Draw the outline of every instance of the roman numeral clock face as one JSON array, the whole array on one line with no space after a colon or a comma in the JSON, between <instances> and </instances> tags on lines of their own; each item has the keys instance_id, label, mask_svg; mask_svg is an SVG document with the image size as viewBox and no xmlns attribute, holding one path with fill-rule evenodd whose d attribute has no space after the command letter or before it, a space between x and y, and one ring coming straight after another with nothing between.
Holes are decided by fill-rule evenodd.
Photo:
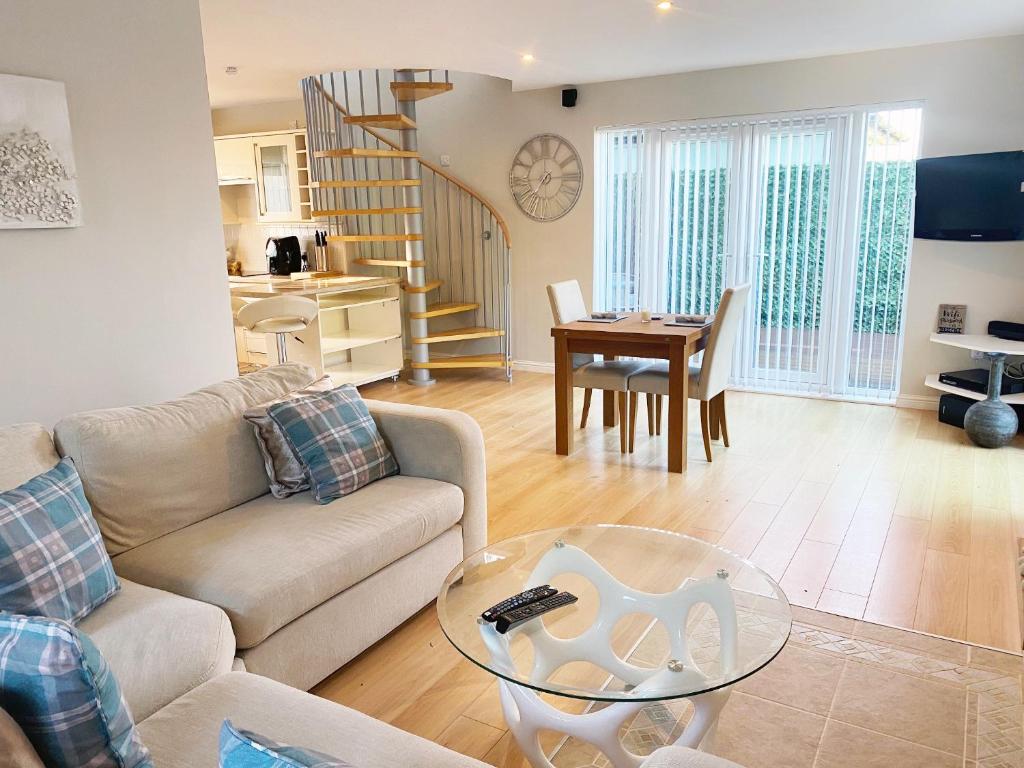
<instances>
[{"instance_id":1,"label":"roman numeral clock face","mask_svg":"<svg viewBox=\"0 0 1024 768\"><path fill-rule=\"evenodd\" d=\"M537 221L546 222L560 218L570 211L579 199L583 181L583 170L581 161L574 147L565 139L553 134L543 134L534 137L525 142L513 159L510 174L510 191L524 214Z\"/></svg>"}]
</instances>

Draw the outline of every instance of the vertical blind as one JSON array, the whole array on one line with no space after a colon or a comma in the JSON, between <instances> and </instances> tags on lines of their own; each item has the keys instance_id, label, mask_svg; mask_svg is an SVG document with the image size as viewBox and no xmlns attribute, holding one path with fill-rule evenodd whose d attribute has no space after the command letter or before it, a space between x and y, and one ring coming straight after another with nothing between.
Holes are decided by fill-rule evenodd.
<instances>
[{"instance_id":1,"label":"vertical blind","mask_svg":"<svg viewBox=\"0 0 1024 768\"><path fill-rule=\"evenodd\" d=\"M595 307L607 310L650 309L663 312L713 313L725 286L748 282L753 286L733 365L733 385L764 391L809 393L890 401L897 392L913 180L921 109L903 107L883 110L863 109L602 130L595 137Z\"/></svg>"}]
</instances>

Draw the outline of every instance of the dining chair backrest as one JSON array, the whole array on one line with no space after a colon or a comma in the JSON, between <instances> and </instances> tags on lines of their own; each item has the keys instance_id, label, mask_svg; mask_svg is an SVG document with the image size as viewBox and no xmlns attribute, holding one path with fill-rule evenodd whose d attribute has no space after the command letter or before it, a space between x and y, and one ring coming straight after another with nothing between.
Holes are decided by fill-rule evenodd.
<instances>
[{"instance_id":1,"label":"dining chair backrest","mask_svg":"<svg viewBox=\"0 0 1024 768\"><path fill-rule=\"evenodd\" d=\"M706 401L711 400L726 388L731 370L734 350L751 285L747 283L726 289L723 293L704 352L697 394L700 399Z\"/></svg>"},{"instance_id":2,"label":"dining chair backrest","mask_svg":"<svg viewBox=\"0 0 1024 768\"><path fill-rule=\"evenodd\" d=\"M546 287L554 323L558 325L575 321L587 317L588 313L579 282L575 280L569 280L550 284ZM589 354L574 353L572 356L573 368L577 369L586 364L594 361L594 356Z\"/></svg>"}]
</instances>

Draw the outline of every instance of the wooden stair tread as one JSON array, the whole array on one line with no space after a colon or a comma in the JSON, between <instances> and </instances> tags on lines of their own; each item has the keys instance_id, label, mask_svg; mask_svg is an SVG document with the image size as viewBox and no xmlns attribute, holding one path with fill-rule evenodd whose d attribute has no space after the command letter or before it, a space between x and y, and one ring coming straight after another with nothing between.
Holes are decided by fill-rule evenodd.
<instances>
[{"instance_id":1,"label":"wooden stair tread","mask_svg":"<svg viewBox=\"0 0 1024 768\"><path fill-rule=\"evenodd\" d=\"M434 368L438 369L445 368L484 368L488 367L499 368L504 368L506 364L504 355L500 353L449 357L433 359L425 363L411 362L411 368Z\"/></svg>"},{"instance_id":2,"label":"wooden stair tread","mask_svg":"<svg viewBox=\"0 0 1024 768\"><path fill-rule=\"evenodd\" d=\"M396 101L416 101L445 93L452 90L454 86L450 83L436 82L412 81L414 82L392 82L390 86Z\"/></svg>"},{"instance_id":3,"label":"wooden stair tread","mask_svg":"<svg viewBox=\"0 0 1024 768\"><path fill-rule=\"evenodd\" d=\"M421 186L421 180L417 179L372 179L368 180L337 180L314 182L310 187L323 189L336 188L366 188L389 187L404 187Z\"/></svg>"},{"instance_id":4,"label":"wooden stair tread","mask_svg":"<svg viewBox=\"0 0 1024 768\"><path fill-rule=\"evenodd\" d=\"M400 242L419 241L423 240L423 234L381 234L359 235L328 235L328 242Z\"/></svg>"},{"instance_id":5,"label":"wooden stair tread","mask_svg":"<svg viewBox=\"0 0 1024 768\"><path fill-rule=\"evenodd\" d=\"M376 149L357 147L317 151L314 156L318 158L418 158L420 154L416 151L389 149Z\"/></svg>"},{"instance_id":6,"label":"wooden stair tread","mask_svg":"<svg viewBox=\"0 0 1024 768\"><path fill-rule=\"evenodd\" d=\"M470 302L439 302L437 303L429 304L425 312L410 312L409 317L413 319L425 319L433 317L441 316L476 310L480 307L480 303Z\"/></svg>"},{"instance_id":7,"label":"wooden stair tread","mask_svg":"<svg viewBox=\"0 0 1024 768\"><path fill-rule=\"evenodd\" d=\"M427 282L422 286L412 286L405 282L401 285L401 289L409 293L427 293L440 287L444 281L440 280L425 281Z\"/></svg>"},{"instance_id":8,"label":"wooden stair tread","mask_svg":"<svg viewBox=\"0 0 1024 768\"><path fill-rule=\"evenodd\" d=\"M474 326L470 327L458 328L434 332L427 336L410 340L414 344L427 344L470 339L495 337L505 335L503 330L485 327Z\"/></svg>"},{"instance_id":9,"label":"wooden stair tread","mask_svg":"<svg viewBox=\"0 0 1024 768\"><path fill-rule=\"evenodd\" d=\"M313 217L323 217L365 215L417 214L422 213L422 207L396 207L392 208L337 209L320 210L311 212Z\"/></svg>"},{"instance_id":10,"label":"wooden stair tread","mask_svg":"<svg viewBox=\"0 0 1024 768\"><path fill-rule=\"evenodd\" d=\"M425 261L419 260L398 260L384 259L358 258L354 260L356 264L367 266L378 266L400 268L415 268L425 266Z\"/></svg>"},{"instance_id":11,"label":"wooden stair tread","mask_svg":"<svg viewBox=\"0 0 1024 768\"><path fill-rule=\"evenodd\" d=\"M348 116L343 119L346 124L393 130L409 130L416 129L416 122L407 116L402 114L379 114L377 115L370 115Z\"/></svg>"}]
</instances>

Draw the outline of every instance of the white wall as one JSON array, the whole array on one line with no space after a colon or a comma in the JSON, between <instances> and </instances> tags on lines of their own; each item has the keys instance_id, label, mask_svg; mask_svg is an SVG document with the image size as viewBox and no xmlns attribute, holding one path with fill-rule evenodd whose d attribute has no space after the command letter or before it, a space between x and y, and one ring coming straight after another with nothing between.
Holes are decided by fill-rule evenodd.
<instances>
[{"instance_id":1,"label":"white wall","mask_svg":"<svg viewBox=\"0 0 1024 768\"><path fill-rule=\"evenodd\" d=\"M577 208L558 221L538 225L519 213L508 191L507 180L511 156L524 140L540 132L556 132L572 140L588 169L593 167L593 131L598 126L924 99L923 155L931 156L1024 148L1024 37L1018 36L771 64L582 86L576 109L561 108L559 89L512 93L508 82L474 75L456 75L454 92L419 103L420 146L425 158L436 160L440 153L451 154L453 172L481 190L509 219L513 241L514 353L517 360L551 361L550 318L544 287L548 282L577 277L588 296L592 293L593 193L589 179ZM927 342L939 302L968 304L968 332L983 332L989 318L1024 321L1024 243L966 244L915 241L910 281L902 388L904 395L932 396L922 383L926 373L969 365L963 353Z\"/></svg>"},{"instance_id":2,"label":"white wall","mask_svg":"<svg viewBox=\"0 0 1024 768\"><path fill-rule=\"evenodd\" d=\"M84 224L77 229L0 231L0 424L33 420L49 424L74 410L162 400L234 374L234 355L198 0L106 0L102 3L72 3L53 0L14 0L4 3L0 31L0 72L61 80L66 83Z\"/></svg>"}]
</instances>

